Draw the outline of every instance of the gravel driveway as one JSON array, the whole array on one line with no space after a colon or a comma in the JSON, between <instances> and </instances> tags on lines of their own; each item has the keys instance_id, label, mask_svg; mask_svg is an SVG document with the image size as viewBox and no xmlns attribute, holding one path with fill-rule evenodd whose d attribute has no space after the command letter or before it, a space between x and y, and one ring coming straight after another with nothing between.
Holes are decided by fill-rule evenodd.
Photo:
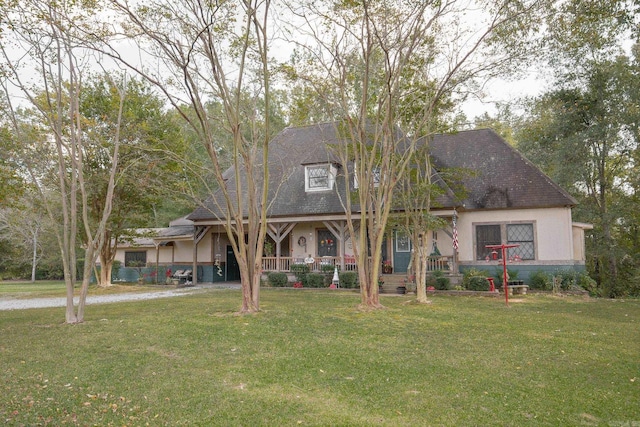
<instances>
[{"instance_id":1,"label":"gravel driveway","mask_svg":"<svg viewBox=\"0 0 640 427\"><path fill-rule=\"evenodd\" d=\"M191 287L171 289L161 291L138 293L129 293L94 296L88 295L86 305L112 303L124 301L131 301L173 297L188 295L201 290L213 288L224 289L240 289L240 284L204 284ZM38 298L26 299L0 298L0 311L37 308L62 307L66 307L66 298L62 297L56 298ZM79 298L75 298L76 305Z\"/></svg>"}]
</instances>

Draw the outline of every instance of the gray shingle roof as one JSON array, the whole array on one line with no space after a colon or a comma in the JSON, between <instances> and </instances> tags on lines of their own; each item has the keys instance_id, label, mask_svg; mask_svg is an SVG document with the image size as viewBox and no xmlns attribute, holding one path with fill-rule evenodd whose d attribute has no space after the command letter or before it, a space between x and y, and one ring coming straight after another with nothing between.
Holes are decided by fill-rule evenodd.
<instances>
[{"instance_id":1,"label":"gray shingle roof","mask_svg":"<svg viewBox=\"0 0 640 427\"><path fill-rule=\"evenodd\" d=\"M458 201L446 194L438 198L436 205L442 208L449 208L462 205L467 209L527 208L574 205L576 201L491 130L484 129L435 136L431 144L432 163L436 170L461 169L473 172L462 181L468 192L464 200ZM270 198L273 202L268 211L270 217L343 214L344 210L341 201L345 198L343 170L337 159L328 146L339 143L334 123L324 123L309 126L286 128L271 141L269 154ZM333 163L338 167L335 189L331 191L305 193L305 165ZM201 207L187 217L191 220L213 220L224 216L224 202L219 191ZM231 190L235 189L235 175L229 172L227 184ZM246 174L241 174L242 188L246 189ZM439 177L436 181L443 185Z\"/></svg>"},{"instance_id":2,"label":"gray shingle roof","mask_svg":"<svg viewBox=\"0 0 640 427\"><path fill-rule=\"evenodd\" d=\"M562 206L572 206L576 204L576 200L556 184L537 167L530 162L491 129L481 129L450 134L436 135L430 145L433 167L442 172L448 168L462 169L467 177L461 181L468 192L463 202L466 209L536 208Z\"/></svg>"}]
</instances>

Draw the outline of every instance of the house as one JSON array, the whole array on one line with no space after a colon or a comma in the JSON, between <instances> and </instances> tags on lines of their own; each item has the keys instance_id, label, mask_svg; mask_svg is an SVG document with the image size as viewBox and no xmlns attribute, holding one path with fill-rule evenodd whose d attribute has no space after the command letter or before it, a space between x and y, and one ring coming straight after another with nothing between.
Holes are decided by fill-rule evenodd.
<instances>
[{"instance_id":1,"label":"house","mask_svg":"<svg viewBox=\"0 0 640 427\"><path fill-rule=\"evenodd\" d=\"M436 135L430 143L432 165L436 171L463 170L461 183L466 190L463 197L455 197L451 191L446 191L433 202L432 213L445 220L447 226L427 236L428 243L434 250L428 269L443 270L455 277L468 268L485 269L494 274L501 262L486 245L512 243L520 245L509 250L510 270L519 270L519 278L525 280L535 270L585 269L584 230L591 226L572 222L572 208L577 202L492 130L481 129L448 134ZM338 265L343 271L354 270L353 243L348 234L343 202L345 196L344 167L327 147L340 142L333 123L285 128L270 142L270 204L268 212L268 242L263 261L263 271L291 271L291 264L304 263L306 258L312 257L311 269L321 270L324 265ZM225 213L218 193L185 218L193 223L193 230L172 241L169 235L153 238L153 247L147 246L147 266L157 262L164 267L191 263L199 281L209 282L239 279L238 266L223 226ZM407 274L413 243L403 232L389 228L382 250L383 259L395 274ZM453 221L456 217L458 248L453 250ZM227 173L227 188L235 189L234 174ZM135 247L122 248L132 253Z\"/></svg>"},{"instance_id":2,"label":"house","mask_svg":"<svg viewBox=\"0 0 640 427\"><path fill-rule=\"evenodd\" d=\"M141 273L146 275L147 281L164 283L167 269L174 271L191 269L193 262L193 241L194 227L193 222L184 217L170 222L169 227L140 229L135 230L135 237L120 240L117 249L115 259L121 266L116 275L116 280L125 281L136 281Z\"/></svg>"}]
</instances>

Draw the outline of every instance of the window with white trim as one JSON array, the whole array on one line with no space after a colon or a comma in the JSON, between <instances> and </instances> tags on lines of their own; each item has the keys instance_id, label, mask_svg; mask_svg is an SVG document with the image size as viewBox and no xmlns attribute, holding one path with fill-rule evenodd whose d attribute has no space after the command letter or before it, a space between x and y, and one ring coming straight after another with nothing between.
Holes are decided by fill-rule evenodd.
<instances>
[{"instance_id":1,"label":"window with white trim","mask_svg":"<svg viewBox=\"0 0 640 427\"><path fill-rule=\"evenodd\" d=\"M522 260L531 260L535 259L535 248L534 227L534 223L499 223L495 224L476 224L475 226L476 260L480 260L493 259L492 249L487 249L486 245L499 245L503 243L510 244L518 244L518 247L507 249L507 255L509 259L518 258ZM501 259L501 251L497 249L497 259Z\"/></svg>"},{"instance_id":2,"label":"window with white trim","mask_svg":"<svg viewBox=\"0 0 640 427\"><path fill-rule=\"evenodd\" d=\"M305 171L305 191L323 191L332 189L335 179L336 171L335 167L329 164L325 164L321 165L314 165L306 166Z\"/></svg>"},{"instance_id":3,"label":"window with white trim","mask_svg":"<svg viewBox=\"0 0 640 427\"><path fill-rule=\"evenodd\" d=\"M374 188L378 188L380 184L381 178L381 171L380 167L374 167L371 171L371 177L373 184ZM357 175L354 169L353 179L354 177L354 189L358 189L359 188L359 184Z\"/></svg>"}]
</instances>

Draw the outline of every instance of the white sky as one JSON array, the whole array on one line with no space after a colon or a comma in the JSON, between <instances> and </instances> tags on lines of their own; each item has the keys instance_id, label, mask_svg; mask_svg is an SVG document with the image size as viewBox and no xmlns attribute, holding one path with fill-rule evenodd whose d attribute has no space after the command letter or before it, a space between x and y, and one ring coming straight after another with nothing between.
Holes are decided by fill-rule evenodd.
<instances>
[{"instance_id":1,"label":"white sky","mask_svg":"<svg viewBox=\"0 0 640 427\"><path fill-rule=\"evenodd\" d=\"M540 76L533 73L531 75L519 80L508 81L497 79L487 83L484 88L484 98L480 100L474 97L466 101L461 107L462 112L471 120L487 112L491 115L495 115L497 111L496 104L502 104L514 101L527 96L537 96L544 92L548 87L548 83Z\"/></svg>"}]
</instances>

